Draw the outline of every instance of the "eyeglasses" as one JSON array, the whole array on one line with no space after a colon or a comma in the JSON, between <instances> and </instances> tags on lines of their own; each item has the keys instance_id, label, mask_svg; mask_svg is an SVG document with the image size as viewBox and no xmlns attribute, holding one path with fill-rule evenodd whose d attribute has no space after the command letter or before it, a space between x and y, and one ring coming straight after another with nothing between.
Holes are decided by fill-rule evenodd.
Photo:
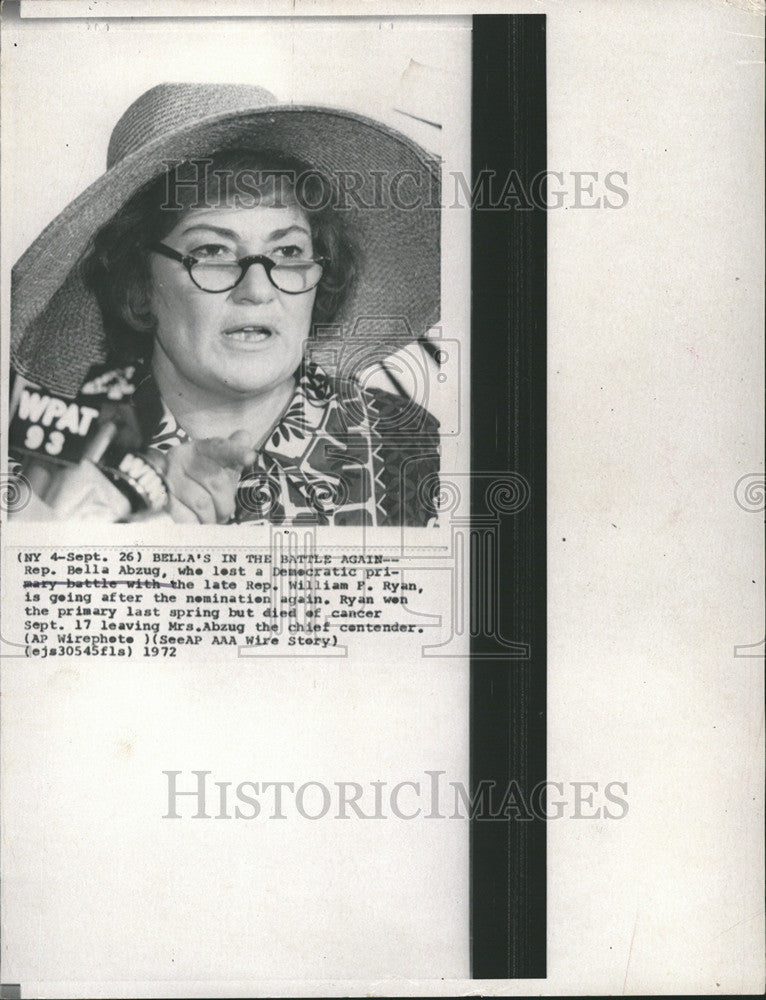
<instances>
[{"instance_id":1,"label":"eyeglasses","mask_svg":"<svg viewBox=\"0 0 766 1000\"><path fill-rule=\"evenodd\" d=\"M253 255L238 259L199 259L189 255L185 255L162 243L155 243L151 250L181 263L186 269L193 283L201 290L211 293L221 293L235 288L242 280L250 267L255 264L262 265L271 284L280 291L293 295L308 292L317 286L323 274L323 264L327 261L326 257L276 260L264 255Z\"/></svg>"}]
</instances>

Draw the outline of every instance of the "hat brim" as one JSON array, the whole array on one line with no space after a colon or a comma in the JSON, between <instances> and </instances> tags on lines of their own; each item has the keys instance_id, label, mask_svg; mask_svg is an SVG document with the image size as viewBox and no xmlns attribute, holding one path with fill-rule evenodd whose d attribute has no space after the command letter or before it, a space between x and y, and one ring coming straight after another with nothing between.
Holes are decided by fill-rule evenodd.
<instances>
[{"instance_id":1,"label":"hat brim","mask_svg":"<svg viewBox=\"0 0 766 1000\"><path fill-rule=\"evenodd\" d=\"M16 369L26 377L64 395L77 392L92 364L107 360L101 316L94 296L83 282L79 265L94 236L142 185L165 172L169 161L182 161L237 147L261 148L292 155L332 178L353 172L362 183L340 206L363 253L362 268L356 287L333 323L341 337L363 336L370 356L381 356L422 335L438 321L440 298L440 183L438 162L405 136L379 122L353 113L315 106L276 106L213 115L160 137L123 158L81 194L50 223L14 266L12 274L11 359Z\"/></svg>"}]
</instances>

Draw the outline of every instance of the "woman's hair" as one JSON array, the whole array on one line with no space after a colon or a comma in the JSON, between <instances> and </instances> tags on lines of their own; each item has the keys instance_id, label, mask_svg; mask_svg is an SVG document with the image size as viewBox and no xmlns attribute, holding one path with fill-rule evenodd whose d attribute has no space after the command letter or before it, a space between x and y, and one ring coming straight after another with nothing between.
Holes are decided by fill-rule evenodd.
<instances>
[{"instance_id":1,"label":"woman's hair","mask_svg":"<svg viewBox=\"0 0 766 1000\"><path fill-rule=\"evenodd\" d=\"M149 248L173 230L185 213L195 208L210 207L246 208L261 204L271 207L300 206L309 221L315 255L326 257L322 279L317 287L312 323L331 323L345 301L358 275L360 249L353 244L341 213L334 206L338 204L333 186L323 174L297 159L274 152L261 152L240 148L181 163L143 186L96 235L83 265L86 282L96 295L103 317L109 360L116 365L151 356L156 321L150 310L151 290Z\"/></svg>"}]
</instances>

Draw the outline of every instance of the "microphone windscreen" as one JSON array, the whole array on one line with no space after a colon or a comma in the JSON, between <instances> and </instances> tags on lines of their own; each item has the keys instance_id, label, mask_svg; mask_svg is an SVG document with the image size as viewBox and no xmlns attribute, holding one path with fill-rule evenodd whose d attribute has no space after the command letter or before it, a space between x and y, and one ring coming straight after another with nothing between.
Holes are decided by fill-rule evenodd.
<instances>
[{"instance_id":1,"label":"microphone windscreen","mask_svg":"<svg viewBox=\"0 0 766 1000\"><path fill-rule=\"evenodd\" d=\"M106 461L117 461L127 451L140 451L146 446L161 415L161 403L144 406L141 413L133 404L136 387L137 370L135 366L119 369L109 369L100 364L91 368L84 384L75 397L65 396L30 382L13 372L9 445L12 454L22 460L37 459L58 466L76 465L85 458L92 458L90 447L95 438L104 439L105 426L113 426L108 436L109 452L104 456ZM159 405L160 415L154 415Z\"/></svg>"},{"instance_id":2,"label":"microphone windscreen","mask_svg":"<svg viewBox=\"0 0 766 1000\"><path fill-rule=\"evenodd\" d=\"M168 499L161 475L141 457L162 414L162 405L157 392L151 393L151 382L138 376L135 365L117 370L94 365L76 396L68 397L31 383L15 372L12 383L9 447L12 457L20 462L22 470L39 496L61 516L101 516L106 519L119 520L125 516L125 511L161 510ZM136 392L143 382L145 389L140 406L134 405Z\"/></svg>"},{"instance_id":3,"label":"microphone windscreen","mask_svg":"<svg viewBox=\"0 0 766 1000\"><path fill-rule=\"evenodd\" d=\"M12 401L12 413L9 425L9 449L14 457L18 457L23 462L34 459L59 465L73 465L81 461L89 441L97 432L98 407L45 389L30 382L17 375L14 381L14 391Z\"/></svg>"}]
</instances>

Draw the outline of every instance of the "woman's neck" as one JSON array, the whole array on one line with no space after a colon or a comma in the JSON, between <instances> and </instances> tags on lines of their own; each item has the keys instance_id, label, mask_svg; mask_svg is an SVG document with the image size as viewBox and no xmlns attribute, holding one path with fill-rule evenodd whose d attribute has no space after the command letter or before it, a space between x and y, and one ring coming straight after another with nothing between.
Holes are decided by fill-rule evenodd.
<instances>
[{"instance_id":1,"label":"woman's neck","mask_svg":"<svg viewBox=\"0 0 766 1000\"><path fill-rule=\"evenodd\" d=\"M213 437L227 437L236 431L243 430L253 437L253 446L257 449L261 447L288 406L295 390L296 382L292 376L265 392L255 395L224 397L175 377L175 373L154 359L152 371L163 402L181 427L195 440Z\"/></svg>"}]
</instances>

